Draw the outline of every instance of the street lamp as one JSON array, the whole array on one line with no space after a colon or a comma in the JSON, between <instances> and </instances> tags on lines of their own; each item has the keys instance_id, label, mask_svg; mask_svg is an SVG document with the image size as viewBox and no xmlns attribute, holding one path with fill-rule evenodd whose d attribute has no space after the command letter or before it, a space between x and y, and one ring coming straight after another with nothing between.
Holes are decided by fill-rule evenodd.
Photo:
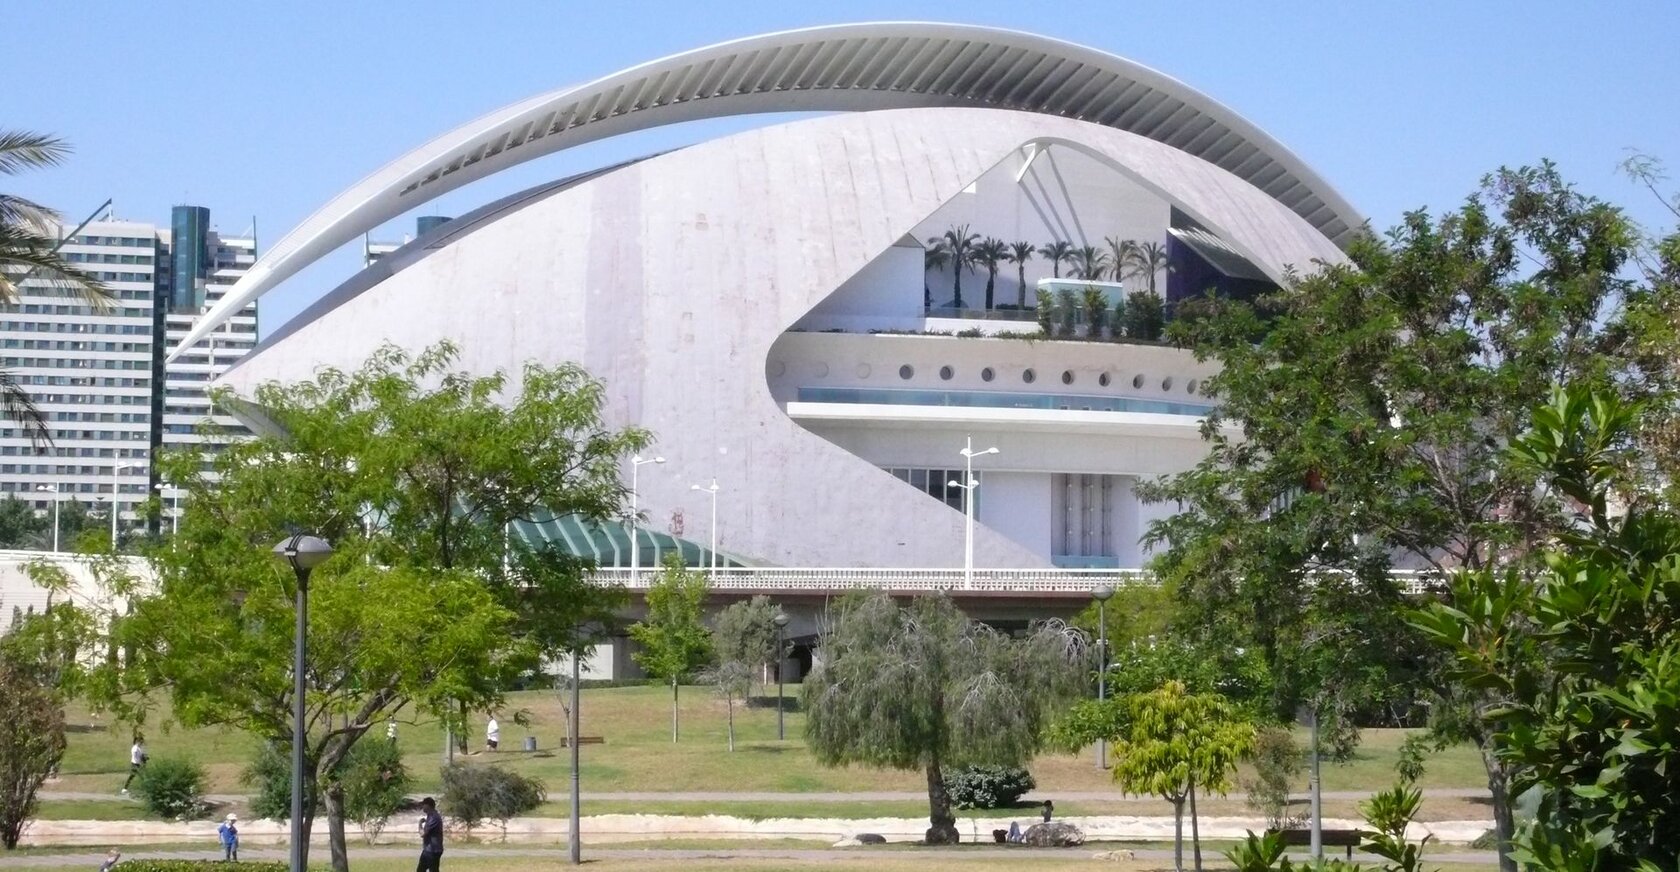
<instances>
[{"instance_id":1,"label":"street lamp","mask_svg":"<svg viewBox=\"0 0 1680 872\"><path fill-rule=\"evenodd\" d=\"M140 468L139 464L121 464L113 466L112 470L113 482L111 518L111 546L113 553L117 551L118 543L118 520L120 513L120 480L119 476L121 472L126 470Z\"/></svg>"},{"instance_id":2,"label":"street lamp","mask_svg":"<svg viewBox=\"0 0 1680 872\"><path fill-rule=\"evenodd\" d=\"M965 461L965 482L960 484L954 482L950 483L965 490L965 540L964 585L965 589L973 589L973 559L975 512L975 493L979 483L973 473L973 461L975 457L999 454L999 449L994 446L977 452L972 449L972 437L968 436L964 447L960 452Z\"/></svg>"},{"instance_id":3,"label":"street lamp","mask_svg":"<svg viewBox=\"0 0 1680 872\"><path fill-rule=\"evenodd\" d=\"M59 511L61 503L61 485L56 483L52 486L40 485L35 489L40 492L50 492L54 494L53 501L53 530L52 549L54 553L58 553L60 544L59 535Z\"/></svg>"},{"instance_id":4,"label":"street lamp","mask_svg":"<svg viewBox=\"0 0 1680 872\"><path fill-rule=\"evenodd\" d=\"M777 674L778 690L777 704L778 714L778 740L785 740L785 713L783 679L783 661L785 657L785 629L790 620L786 613L778 611L772 620L777 629L778 643L774 668Z\"/></svg>"},{"instance_id":5,"label":"street lamp","mask_svg":"<svg viewBox=\"0 0 1680 872\"><path fill-rule=\"evenodd\" d=\"M1105 603L1112 597L1114 590L1105 584L1096 588L1092 594L1097 603L1099 622L1098 667L1098 701L1103 701L1106 697L1106 672L1109 661L1107 654ZM1106 738L1099 736L1097 747L1097 764L1099 768L1107 768L1106 753Z\"/></svg>"},{"instance_id":6,"label":"street lamp","mask_svg":"<svg viewBox=\"0 0 1680 872\"><path fill-rule=\"evenodd\" d=\"M286 561L296 574L296 624L294 642L294 735L291 788L291 872L306 872L306 846L303 831L303 784L302 771L305 764L306 725L305 718L305 674L308 582L311 571L332 556L332 548L324 539L299 533L284 539L272 549L272 553Z\"/></svg>"},{"instance_id":7,"label":"street lamp","mask_svg":"<svg viewBox=\"0 0 1680 872\"><path fill-rule=\"evenodd\" d=\"M640 467L645 464L664 464L666 459L661 456L646 459L634 455L631 460L632 468L632 482L630 492L631 508L629 530L631 542L631 556L630 579L633 586L639 579L639 540L638 525L639 513L638 492Z\"/></svg>"},{"instance_id":8,"label":"street lamp","mask_svg":"<svg viewBox=\"0 0 1680 872\"><path fill-rule=\"evenodd\" d=\"M697 484L691 485L691 490L709 493L711 500L711 518L710 531L709 562L710 582L716 584L715 577L717 569L717 498L719 487L715 478L713 478L709 487L702 487Z\"/></svg>"}]
</instances>

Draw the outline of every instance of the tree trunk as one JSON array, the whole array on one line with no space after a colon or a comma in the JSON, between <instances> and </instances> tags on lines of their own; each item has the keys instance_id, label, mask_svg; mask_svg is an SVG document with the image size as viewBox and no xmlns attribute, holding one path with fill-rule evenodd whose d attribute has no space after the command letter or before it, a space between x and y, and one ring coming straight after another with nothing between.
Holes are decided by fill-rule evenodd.
<instances>
[{"instance_id":1,"label":"tree trunk","mask_svg":"<svg viewBox=\"0 0 1680 872\"><path fill-rule=\"evenodd\" d=\"M459 717L461 725L461 729L456 741L458 754L466 755L470 753L469 732L467 718L468 712L464 701L457 704Z\"/></svg>"},{"instance_id":2,"label":"tree trunk","mask_svg":"<svg viewBox=\"0 0 1680 872\"><path fill-rule=\"evenodd\" d=\"M994 300L994 289L996 272L993 270L989 273L985 293L985 308L990 311L993 308Z\"/></svg>"},{"instance_id":3,"label":"tree trunk","mask_svg":"<svg viewBox=\"0 0 1680 872\"><path fill-rule=\"evenodd\" d=\"M1511 839L1515 833L1514 818L1509 791L1509 775L1501 764L1493 755L1491 744L1486 744L1480 749L1487 773L1491 795L1501 872L1517 872L1517 863L1511 856ZM1491 742L1491 730L1487 741Z\"/></svg>"},{"instance_id":4,"label":"tree trunk","mask_svg":"<svg viewBox=\"0 0 1680 872\"><path fill-rule=\"evenodd\" d=\"M1018 268L1018 279L1019 283L1017 309L1024 309L1026 300L1026 288L1024 276L1024 265Z\"/></svg>"},{"instance_id":5,"label":"tree trunk","mask_svg":"<svg viewBox=\"0 0 1680 872\"><path fill-rule=\"evenodd\" d=\"M937 758L932 758L926 768L927 783L930 808L930 825L925 834L925 842L929 845L955 845L961 840L956 826L950 798L945 786L940 765Z\"/></svg>"},{"instance_id":6,"label":"tree trunk","mask_svg":"<svg viewBox=\"0 0 1680 872\"><path fill-rule=\"evenodd\" d=\"M305 813L301 821L301 848L300 855L304 869L308 868L310 840L312 832L313 822L315 815L313 810L307 803ZM315 786L311 784L306 784L306 797L312 794Z\"/></svg>"},{"instance_id":7,"label":"tree trunk","mask_svg":"<svg viewBox=\"0 0 1680 872\"><path fill-rule=\"evenodd\" d=\"M735 735L733 717L733 699L731 696L726 702L728 714L728 750L732 753L735 749Z\"/></svg>"},{"instance_id":8,"label":"tree trunk","mask_svg":"<svg viewBox=\"0 0 1680 872\"><path fill-rule=\"evenodd\" d=\"M349 872L349 867L346 841L342 784L336 779L332 779L327 784L324 796L329 826L329 847L333 872Z\"/></svg>"},{"instance_id":9,"label":"tree trunk","mask_svg":"<svg viewBox=\"0 0 1680 872\"><path fill-rule=\"evenodd\" d=\"M1194 866L1197 872L1202 872L1203 868L1202 856L1199 839L1199 822L1196 804L1196 793L1193 780L1190 780L1188 787Z\"/></svg>"},{"instance_id":10,"label":"tree trunk","mask_svg":"<svg viewBox=\"0 0 1680 872\"><path fill-rule=\"evenodd\" d=\"M671 685L672 689L672 712L671 716L672 734L672 742L677 744L679 737L679 698L678 700L679 688L677 678L673 676Z\"/></svg>"},{"instance_id":11,"label":"tree trunk","mask_svg":"<svg viewBox=\"0 0 1680 872\"><path fill-rule=\"evenodd\" d=\"M960 276L962 269L961 263L954 264L954 307L960 311L963 307L962 294L960 280Z\"/></svg>"},{"instance_id":12,"label":"tree trunk","mask_svg":"<svg viewBox=\"0 0 1680 872\"><path fill-rule=\"evenodd\" d=\"M1179 796L1171 799L1175 813L1174 866L1175 872L1183 872L1183 819L1184 797Z\"/></svg>"}]
</instances>

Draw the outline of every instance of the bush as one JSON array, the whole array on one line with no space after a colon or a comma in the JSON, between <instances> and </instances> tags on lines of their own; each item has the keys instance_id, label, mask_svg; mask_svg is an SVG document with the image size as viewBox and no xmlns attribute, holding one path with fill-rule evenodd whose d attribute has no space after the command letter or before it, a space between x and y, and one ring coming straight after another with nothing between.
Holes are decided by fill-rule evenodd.
<instances>
[{"instance_id":1,"label":"bush","mask_svg":"<svg viewBox=\"0 0 1680 872\"><path fill-rule=\"evenodd\" d=\"M1012 767L990 766L972 766L957 770L945 776L945 784L954 806L962 809L1007 807L1013 804L1037 785L1027 770Z\"/></svg>"},{"instance_id":2,"label":"bush","mask_svg":"<svg viewBox=\"0 0 1680 872\"><path fill-rule=\"evenodd\" d=\"M369 845L374 844L391 816L406 806L412 781L402 761L401 753L395 743L384 739L363 736L352 748L340 769L339 779L343 789L344 817L359 824Z\"/></svg>"},{"instance_id":3,"label":"bush","mask_svg":"<svg viewBox=\"0 0 1680 872\"><path fill-rule=\"evenodd\" d=\"M207 808L203 799L205 778L203 767L193 761L182 758L162 758L152 760L142 767L136 778L136 792L149 812L165 819L183 820L199 817Z\"/></svg>"},{"instance_id":4,"label":"bush","mask_svg":"<svg viewBox=\"0 0 1680 872\"><path fill-rule=\"evenodd\" d=\"M128 872L288 872L288 864L281 862L227 862L207 860L188 860L143 858L122 861L114 868Z\"/></svg>"},{"instance_id":5,"label":"bush","mask_svg":"<svg viewBox=\"0 0 1680 872\"><path fill-rule=\"evenodd\" d=\"M487 821L494 822L505 831L506 821L540 806L546 799L546 791L542 782L493 766L475 766L457 763L442 769L442 802L445 812L469 832Z\"/></svg>"},{"instance_id":6,"label":"bush","mask_svg":"<svg viewBox=\"0 0 1680 872\"><path fill-rule=\"evenodd\" d=\"M1264 815L1269 829L1283 829L1296 823L1289 814L1289 795L1291 783L1303 768L1302 752L1288 729L1276 726L1259 729L1252 757L1256 776L1243 782L1248 794L1247 804Z\"/></svg>"},{"instance_id":7,"label":"bush","mask_svg":"<svg viewBox=\"0 0 1680 872\"><path fill-rule=\"evenodd\" d=\"M256 818L280 821L289 820L291 812L291 774L290 749L272 744L265 744L242 774L241 782L255 790L250 798L250 811ZM313 808L313 796L305 792L305 810Z\"/></svg>"},{"instance_id":8,"label":"bush","mask_svg":"<svg viewBox=\"0 0 1680 872\"><path fill-rule=\"evenodd\" d=\"M15 849L25 827L36 811L38 790L62 760L66 747L64 716L55 694L33 675L0 655L0 693L6 701L0 712L0 844L7 850Z\"/></svg>"},{"instance_id":9,"label":"bush","mask_svg":"<svg viewBox=\"0 0 1680 872\"><path fill-rule=\"evenodd\" d=\"M1164 304L1160 297L1147 291L1136 291L1127 295L1124 316L1126 337L1143 340L1159 340L1164 332L1165 317Z\"/></svg>"}]
</instances>

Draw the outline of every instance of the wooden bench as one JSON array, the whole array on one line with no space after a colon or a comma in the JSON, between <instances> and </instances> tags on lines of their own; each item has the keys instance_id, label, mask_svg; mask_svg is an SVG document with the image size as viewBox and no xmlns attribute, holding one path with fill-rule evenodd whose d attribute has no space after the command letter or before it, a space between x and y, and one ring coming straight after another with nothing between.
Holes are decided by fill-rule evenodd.
<instances>
[{"instance_id":1,"label":"wooden bench","mask_svg":"<svg viewBox=\"0 0 1680 872\"><path fill-rule=\"evenodd\" d=\"M1347 859L1351 860L1352 850L1363 842L1363 831L1355 829L1327 829L1321 830L1321 844L1325 847L1344 847ZM1280 835L1285 845L1292 846L1309 846L1311 842L1311 830L1306 828L1292 829L1270 831Z\"/></svg>"},{"instance_id":2,"label":"wooden bench","mask_svg":"<svg viewBox=\"0 0 1680 872\"><path fill-rule=\"evenodd\" d=\"M586 745L594 745L605 744L605 738L601 736L581 736L576 739L579 746ZM564 748L570 747L569 740L563 736L560 741L559 747Z\"/></svg>"}]
</instances>

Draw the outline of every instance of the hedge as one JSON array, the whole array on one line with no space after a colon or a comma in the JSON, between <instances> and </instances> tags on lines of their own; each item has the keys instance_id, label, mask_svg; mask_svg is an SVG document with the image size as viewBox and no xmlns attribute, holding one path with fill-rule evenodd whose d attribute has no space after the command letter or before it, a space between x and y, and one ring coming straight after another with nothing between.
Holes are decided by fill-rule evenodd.
<instances>
[{"instance_id":1,"label":"hedge","mask_svg":"<svg viewBox=\"0 0 1680 872\"><path fill-rule=\"evenodd\" d=\"M124 872L288 872L288 865L283 862L228 862L205 860L155 859L141 858L121 861L114 869Z\"/></svg>"}]
</instances>

